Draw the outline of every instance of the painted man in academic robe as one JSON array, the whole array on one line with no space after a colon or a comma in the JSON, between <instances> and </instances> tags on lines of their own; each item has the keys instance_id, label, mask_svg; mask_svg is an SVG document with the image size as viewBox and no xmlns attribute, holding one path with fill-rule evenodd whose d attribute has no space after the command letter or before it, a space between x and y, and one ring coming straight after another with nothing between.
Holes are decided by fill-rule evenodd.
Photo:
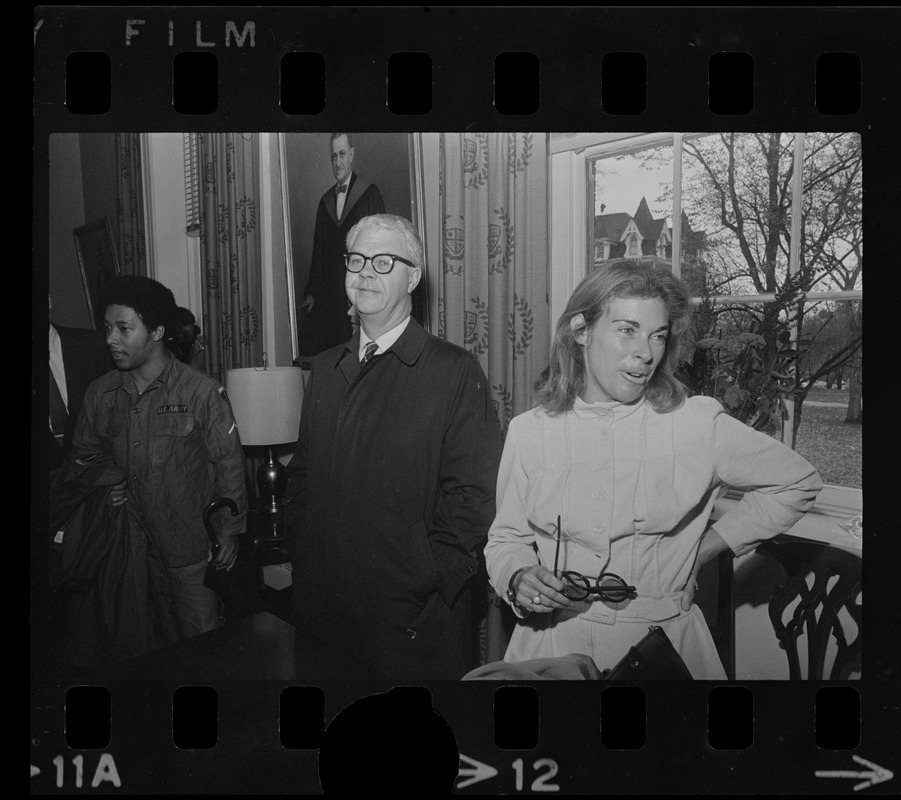
<instances>
[{"instance_id":1,"label":"painted man in academic robe","mask_svg":"<svg viewBox=\"0 0 901 800\"><path fill-rule=\"evenodd\" d=\"M345 276L344 256L346 236L355 223L363 217L384 212L385 206L378 187L353 172L354 149L349 133L333 133L330 142L332 169L337 183L323 194L318 205L309 278L303 293L304 299L301 305L307 310L310 335L301 345L305 353L311 355L349 340L352 334L349 306L344 284Z\"/></svg>"}]
</instances>

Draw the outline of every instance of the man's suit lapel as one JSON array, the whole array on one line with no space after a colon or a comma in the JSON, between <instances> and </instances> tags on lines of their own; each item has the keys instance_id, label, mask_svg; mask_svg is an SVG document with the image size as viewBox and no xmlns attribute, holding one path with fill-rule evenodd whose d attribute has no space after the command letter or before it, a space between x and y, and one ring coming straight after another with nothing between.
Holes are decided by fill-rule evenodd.
<instances>
[{"instance_id":1,"label":"man's suit lapel","mask_svg":"<svg viewBox=\"0 0 901 800\"><path fill-rule=\"evenodd\" d=\"M340 225L337 215L336 197L334 191L334 185L324 195L323 200L326 210L332 221L336 226Z\"/></svg>"},{"instance_id":2,"label":"man's suit lapel","mask_svg":"<svg viewBox=\"0 0 901 800\"><path fill-rule=\"evenodd\" d=\"M341 220L342 224L346 220L347 216L362 194L368 184L364 181L357 181L357 173L353 172L351 178L347 192L347 196L343 210L343 214Z\"/></svg>"},{"instance_id":3,"label":"man's suit lapel","mask_svg":"<svg viewBox=\"0 0 901 800\"><path fill-rule=\"evenodd\" d=\"M358 354L359 353L360 339L359 331L357 329L349 342L345 345L345 349L339 354L339 360L337 366L342 373L348 385L352 384L361 371Z\"/></svg>"}]
</instances>

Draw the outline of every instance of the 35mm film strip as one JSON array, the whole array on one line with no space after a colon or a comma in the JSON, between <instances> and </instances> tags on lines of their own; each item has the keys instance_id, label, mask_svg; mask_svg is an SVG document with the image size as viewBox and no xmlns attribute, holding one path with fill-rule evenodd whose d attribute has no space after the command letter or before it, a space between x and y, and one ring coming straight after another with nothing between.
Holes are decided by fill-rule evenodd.
<instances>
[{"instance_id":1,"label":"35mm film strip","mask_svg":"<svg viewBox=\"0 0 901 800\"><path fill-rule=\"evenodd\" d=\"M875 330L891 353L881 329L892 314L896 256L892 223L899 179L895 139L901 85L893 47L901 22L896 9L798 8L466 8L50 7L34 8L34 160L32 297L35 342L43 335L53 249L50 238L55 157L65 137L131 132L160 134L242 132L324 135L333 130L369 131L373 136L444 131L631 134L662 131L851 132L861 135L864 158L864 229L877 292ZM586 681L468 682L402 686L371 683L308 686L290 679L280 624L273 622L261 662L236 643L233 662L197 681L188 660L102 680L49 669L30 673L31 793L298 793L416 789L447 793L773 794L896 793L899 725L898 653L891 501L897 473L882 452L892 432L891 384L894 364L876 355L886 386L873 393L867 461L867 504L873 506L863 569L867 584L861 677L853 681L738 680L726 682L607 683ZM40 413L35 411L32 435L32 530L45 530L47 486ZM33 387L43 386L42 348L33 348ZM35 387L35 409L44 400Z\"/></svg>"}]
</instances>

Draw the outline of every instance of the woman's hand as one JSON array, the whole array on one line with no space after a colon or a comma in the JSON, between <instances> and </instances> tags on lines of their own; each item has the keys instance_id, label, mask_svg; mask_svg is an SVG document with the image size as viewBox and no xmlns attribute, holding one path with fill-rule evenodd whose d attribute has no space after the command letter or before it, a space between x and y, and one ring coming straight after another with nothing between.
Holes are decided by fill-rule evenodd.
<instances>
[{"instance_id":1,"label":"woman's hand","mask_svg":"<svg viewBox=\"0 0 901 800\"><path fill-rule=\"evenodd\" d=\"M565 609L571 607L572 603L562 592L565 587L565 583L540 564L523 570L514 578L513 587L517 604L526 610L535 613L548 613L556 609Z\"/></svg>"}]
</instances>

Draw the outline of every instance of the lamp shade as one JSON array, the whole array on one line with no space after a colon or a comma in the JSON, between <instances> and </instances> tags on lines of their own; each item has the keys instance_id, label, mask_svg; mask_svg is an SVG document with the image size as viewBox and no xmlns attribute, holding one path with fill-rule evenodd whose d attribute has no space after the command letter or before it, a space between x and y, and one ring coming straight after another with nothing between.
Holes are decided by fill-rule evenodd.
<instances>
[{"instance_id":1,"label":"lamp shade","mask_svg":"<svg viewBox=\"0 0 901 800\"><path fill-rule=\"evenodd\" d=\"M296 442L298 435L303 396L303 376L300 367L276 367L267 369L245 368L226 371L225 386L237 424L242 445L252 446L284 444Z\"/></svg>"}]
</instances>

